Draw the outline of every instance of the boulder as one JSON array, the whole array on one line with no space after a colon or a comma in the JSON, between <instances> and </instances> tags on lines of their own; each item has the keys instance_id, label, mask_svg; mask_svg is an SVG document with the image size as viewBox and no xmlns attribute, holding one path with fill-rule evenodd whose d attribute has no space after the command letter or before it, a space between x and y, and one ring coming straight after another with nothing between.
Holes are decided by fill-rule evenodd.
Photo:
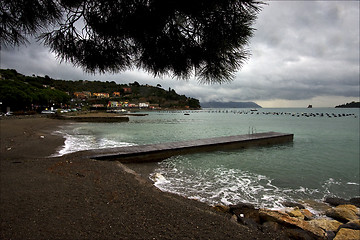
<instances>
[{"instance_id":1,"label":"boulder","mask_svg":"<svg viewBox=\"0 0 360 240\"><path fill-rule=\"evenodd\" d=\"M335 238L336 234L335 232L331 231L327 231L326 234L326 239L329 240L333 240Z\"/></svg>"},{"instance_id":2,"label":"boulder","mask_svg":"<svg viewBox=\"0 0 360 240\"><path fill-rule=\"evenodd\" d=\"M284 213L282 213L278 211L274 211L262 209L260 211L259 209L259 214L261 221L265 222L268 221L275 222L286 227L295 228L299 228L305 231L310 233L318 238L324 238L325 236L325 232L322 228L309 224L309 222L293 217L290 216Z\"/></svg>"},{"instance_id":3,"label":"boulder","mask_svg":"<svg viewBox=\"0 0 360 240\"><path fill-rule=\"evenodd\" d=\"M216 205L212 207L214 208L213 209L219 212L230 213L230 207L223 205Z\"/></svg>"},{"instance_id":4,"label":"boulder","mask_svg":"<svg viewBox=\"0 0 360 240\"><path fill-rule=\"evenodd\" d=\"M304 209L299 210L301 211L301 212L304 216L305 220L312 220L314 218L314 214L309 211L310 210Z\"/></svg>"},{"instance_id":5,"label":"boulder","mask_svg":"<svg viewBox=\"0 0 360 240\"><path fill-rule=\"evenodd\" d=\"M327 231L331 231L336 232L341 225L343 224L338 221L329 219L316 219L309 221L309 224L315 227L318 227L322 229L326 232Z\"/></svg>"},{"instance_id":6,"label":"boulder","mask_svg":"<svg viewBox=\"0 0 360 240\"><path fill-rule=\"evenodd\" d=\"M328 203L313 200L307 199L308 200L303 200L304 204L305 204L313 209L318 212L324 212L329 209L331 208Z\"/></svg>"},{"instance_id":7,"label":"boulder","mask_svg":"<svg viewBox=\"0 0 360 240\"><path fill-rule=\"evenodd\" d=\"M360 230L354 230L345 228L341 228L337 234L336 235L334 239L335 240L359 240L360 238Z\"/></svg>"},{"instance_id":8,"label":"boulder","mask_svg":"<svg viewBox=\"0 0 360 240\"><path fill-rule=\"evenodd\" d=\"M256 207L252 204L248 203L239 203L235 205L230 205L229 208L230 208L230 212L231 212L238 215L244 210L249 210L247 209L254 210L255 208Z\"/></svg>"},{"instance_id":9,"label":"boulder","mask_svg":"<svg viewBox=\"0 0 360 240\"><path fill-rule=\"evenodd\" d=\"M259 213L259 209L255 209L254 205L253 205L249 203L240 203L236 205L230 205L230 210L229 208L230 213L247 218L249 218L253 220L258 223L260 223Z\"/></svg>"},{"instance_id":10,"label":"boulder","mask_svg":"<svg viewBox=\"0 0 360 240\"><path fill-rule=\"evenodd\" d=\"M305 218L305 217L299 208L296 207L296 208L289 212L287 212L290 217L293 217L304 220Z\"/></svg>"},{"instance_id":11,"label":"boulder","mask_svg":"<svg viewBox=\"0 0 360 240\"><path fill-rule=\"evenodd\" d=\"M356 219L358 220L353 220L348 223L351 223L357 225L360 227L360 219Z\"/></svg>"},{"instance_id":12,"label":"boulder","mask_svg":"<svg viewBox=\"0 0 360 240\"><path fill-rule=\"evenodd\" d=\"M350 199L350 202L353 206L354 205L359 208L360 208L360 197L356 197L358 198L354 198Z\"/></svg>"},{"instance_id":13,"label":"boulder","mask_svg":"<svg viewBox=\"0 0 360 240\"><path fill-rule=\"evenodd\" d=\"M336 206L340 205L349 204L349 201L341 198L331 197L327 197L325 200L325 202L331 205L332 206Z\"/></svg>"},{"instance_id":14,"label":"boulder","mask_svg":"<svg viewBox=\"0 0 360 240\"><path fill-rule=\"evenodd\" d=\"M360 219L359 218L357 215L359 214L359 210L356 206L352 205L340 205L338 206L330 209L325 212L326 216L330 217L341 222L346 223L347 223L348 221Z\"/></svg>"},{"instance_id":15,"label":"boulder","mask_svg":"<svg viewBox=\"0 0 360 240\"><path fill-rule=\"evenodd\" d=\"M360 226L360 219L356 219L358 220L352 220L351 222L356 224Z\"/></svg>"},{"instance_id":16,"label":"boulder","mask_svg":"<svg viewBox=\"0 0 360 240\"><path fill-rule=\"evenodd\" d=\"M353 220L345 224L340 225L339 229L342 228L347 228L355 230L360 230L360 220Z\"/></svg>"}]
</instances>

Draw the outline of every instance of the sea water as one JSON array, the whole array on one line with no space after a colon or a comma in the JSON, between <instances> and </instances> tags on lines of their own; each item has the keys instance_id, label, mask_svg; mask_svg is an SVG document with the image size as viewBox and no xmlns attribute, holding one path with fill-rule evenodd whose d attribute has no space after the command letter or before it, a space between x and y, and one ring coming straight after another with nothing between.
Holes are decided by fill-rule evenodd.
<instances>
[{"instance_id":1,"label":"sea water","mask_svg":"<svg viewBox=\"0 0 360 240\"><path fill-rule=\"evenodd\" d=\"M164 176L154 183L159 189L202 201L211 204L235 204L241 202L252 203L259 207L272 208L281 208L284 201L295 201L310 200L321 201L328 196L346 198L360 196L359 175L359 109L349 109L315 108L313 109L260 109L253 111L246 109L206 109L198 111L174 111L148 112L147 116L138 117L134 116L126 123L75 123L65 126L56 133L65 136L65 144L58 155L81 150L169 142L273 131L294 134L294 141L290 143L228 151L221 151L175 156L158 163L154 172Z\"/></svg>"}]
</instances>

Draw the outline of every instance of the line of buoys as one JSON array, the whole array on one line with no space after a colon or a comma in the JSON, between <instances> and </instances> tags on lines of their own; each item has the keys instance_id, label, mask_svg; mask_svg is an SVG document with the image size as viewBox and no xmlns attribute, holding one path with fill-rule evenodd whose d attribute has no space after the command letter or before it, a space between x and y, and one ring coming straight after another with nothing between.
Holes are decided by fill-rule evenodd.
<instances>
[{"instance_id":1,"label":"line of buoys","mask_svg":"<svg viewBox=\"0 0 360 240\"><path fill-rule=\"evenodd\" d=\"M212 109L210 110L179 110L159 111L159 113L181 113L185 115L190 115L190 113L221 113L230 114L228 113L237 114L264 115L284 116L301 117L324 117L333 118L348 117L352 116L356 118L359 117L353 113L328 113L320 112L312 113L314 112L309 113L305 112L301 113L297 112L278 112L250 110L233 110L225 109L227 110L219 109Z\"/></svg>"}]
</instances>

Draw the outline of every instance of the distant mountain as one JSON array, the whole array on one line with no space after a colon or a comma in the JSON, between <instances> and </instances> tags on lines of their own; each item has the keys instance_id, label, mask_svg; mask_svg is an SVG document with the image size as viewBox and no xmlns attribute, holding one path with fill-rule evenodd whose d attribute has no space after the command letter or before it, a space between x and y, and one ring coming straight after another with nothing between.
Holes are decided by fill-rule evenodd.
<instances>
[{"instance_id":1,"label":"distant mountain","mask_svg":"<svg viewBox=\"0 0 360 240\"><path fill-rule=\"evenodd\" d=\"M257 104L253 102L202 102L200 104L202 108L263 108Z\"/></svg>"}]
</instances>

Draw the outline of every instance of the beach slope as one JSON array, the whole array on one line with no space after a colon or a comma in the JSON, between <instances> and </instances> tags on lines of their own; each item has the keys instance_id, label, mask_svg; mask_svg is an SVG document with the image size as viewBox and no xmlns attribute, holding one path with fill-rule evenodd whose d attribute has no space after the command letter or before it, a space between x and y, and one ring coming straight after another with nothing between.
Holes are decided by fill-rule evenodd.
<instances>
[{"instance_id":1,"label":"beach slope","mask_svg":"<svg viewBox=\"0 0 360 240\"><path fill-rule=\"evenodd\" d=\"M60 125L69 123L59 120L35 117L33 118L0 120L1 149L0 168L0 239L278 239L275 234L264 232L255 227L241 225L231 220L229 215L214 211L210 206L193 200L186 199L180 196L162 192L156 188L152 184L118 162L97 161L87 158L85 154L80 152L53 158L48 157L59 149L63 145L64 138L52 134Z\"/></svg>"}]
</instances>

